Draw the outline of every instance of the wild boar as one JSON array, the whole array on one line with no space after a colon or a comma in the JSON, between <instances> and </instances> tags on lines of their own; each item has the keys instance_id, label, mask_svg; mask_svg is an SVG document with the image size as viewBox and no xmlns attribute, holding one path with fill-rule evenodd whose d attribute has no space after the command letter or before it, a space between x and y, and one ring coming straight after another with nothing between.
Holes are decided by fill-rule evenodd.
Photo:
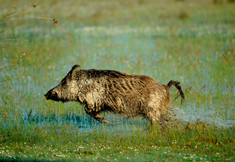
<instances>
[{"instance_id":1,"label":"wild boar","mask_svg":"<svg viewBox=\"0 0 235 162\"><path fill-rule=\"evenodd\" d=\"M73 101L77 101L85 105L85 112L98 121L104 123L108 123L100 113L104 111L109 111L115 113L128 115L126 116L130 117L134 117L140 115L151 121L153 123L160 123L165 120L161 116L165 113L170 106L170 97L169 90L172 84L177 88L183 100L185 98L179 82L171 80L167 85L159 83L152 78L148 76L142 75L129 75L125 73L113 70L82 69L81 69L79 65L75 65L56 87L51 89L44 95L47 100L61 101L64 102Z\"/></svg>"}]
</instances>

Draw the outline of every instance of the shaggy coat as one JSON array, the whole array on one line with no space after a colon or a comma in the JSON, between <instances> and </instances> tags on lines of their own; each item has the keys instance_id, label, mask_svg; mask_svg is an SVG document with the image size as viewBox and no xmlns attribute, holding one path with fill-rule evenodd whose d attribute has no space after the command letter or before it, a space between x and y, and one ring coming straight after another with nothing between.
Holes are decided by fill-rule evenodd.
<instances>
[{"instance_id":1,"label":"shaggy coat","mask_svg":"<svg viewBox=\"0 0 235 162\"><path fill-rule=\"evenodd\" d=\"M141 115L151 121L151 122L160 123L162 122L161 115L165 113L170 106L170 100L169 89L171 85L175 85L179 91L183 100L185 98L178 81L171 81L166 85L159 83L152 78L148 76L142 75L128 75L128 74L113 70L81 69L79 65L75 65L60 83L54 88L50 90L45 95L46 99L50 99L56 101L68 102L69 101L77 101L81 103L85 104L85 109L86 113L100 122L105 123L109 123L99 114L103 111L110 111L115 113L124 114L130 117L134 117L138 115Z\"/></svg>"}]
</instances>

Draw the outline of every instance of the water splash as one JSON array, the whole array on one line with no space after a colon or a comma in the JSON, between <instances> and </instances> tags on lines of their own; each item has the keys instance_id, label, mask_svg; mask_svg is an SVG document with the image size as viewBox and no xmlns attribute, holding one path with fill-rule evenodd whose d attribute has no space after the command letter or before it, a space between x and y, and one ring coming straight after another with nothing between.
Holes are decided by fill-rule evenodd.
<instances>
[{"instance_id":1,"label":"water splash","mask_svg":"<svg viewBox=\"0 0 235 162\"><path fill-rule=\"evenodd\" d=\"M174 108L172 108L172 112L174 113L176 117L174 118L179 121L185 125L189 124L190 123L195 123L198 121L200 121L209 125L217 126L218 127L227 127L225 128L231 127L235 125L235 120L224 120L219 117L215 111L196 112L188 112L180 108L176 107Z\"/></svg>"}]
</instances>

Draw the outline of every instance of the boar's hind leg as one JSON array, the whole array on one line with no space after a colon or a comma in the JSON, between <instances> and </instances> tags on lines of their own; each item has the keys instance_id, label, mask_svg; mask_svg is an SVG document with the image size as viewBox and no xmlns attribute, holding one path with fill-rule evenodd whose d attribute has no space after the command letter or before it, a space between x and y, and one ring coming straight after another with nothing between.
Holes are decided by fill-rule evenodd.
<instances>
[{"instance_id":1,"label":"boar's hind leg","mask_svg":"<svg viewBox=\"0 0 235 162\"><path fill-rule=\"evenodd\" d=\"M106 120L105 120L103 116L99 114L100 113L92 110L95 110L89 107L91 106L85 106L85 112L92 117L98 121L102 123L107 123L105 124L110 123Z\"/></svg>"}]
</instances>

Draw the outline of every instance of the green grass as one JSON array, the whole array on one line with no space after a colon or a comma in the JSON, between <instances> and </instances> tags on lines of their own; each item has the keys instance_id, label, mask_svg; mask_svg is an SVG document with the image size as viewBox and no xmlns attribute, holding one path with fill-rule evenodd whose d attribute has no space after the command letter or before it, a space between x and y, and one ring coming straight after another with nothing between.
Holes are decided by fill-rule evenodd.
<instances>
[{"instance_id":1,"label":"green grass","mask_svg":"<svg viewBox=\"0 0 235 162\"><path fill-rule=\"evenodd\" d=\"M232 159L233 157L234 138L232 138L235 129L225 129L217 130L213 127L205 126L204 127L200 124L195 124L186 128L180 127L181 128L170 127L163 129L157 126L156 130L144 130L135 126L132 130L130 128L124 132L120 131L107 131L107 126L103 126L98 130L92 130L89 132L85 132L73 131L71 127L54 127L48 132L48 128L32 126L22 133L22 128L14 128L14 131L7 132L1 145L2 152L1 153L2 157L9 158L24 159L26 158L31 159L52 160L61 159L65 160L72 159L95 160L124 160L145 161L160 160L164 159L173 160L180 160L184 159L193 160L217 160Z\"/></svg>"},{"instance_id":2,"label":"green grass","mask_svg":"<svg viewBox=\"0 0 235 162\"><path fill-rule=\"evenodd\" d=\"M180 161L184 160L189 161L234 161L234 133L235 107L234 102L235 84L234 80L235 58L234 3L225 3L216 5L211 1L178 1L174 0L160 1L141 0L137 1L49 1L40 0L32 10L24 15L12 26L0 35L0 69L19 57L24 53L30 60L25 57L20 58L13 65L1 70L0 90L0 158L5 159L53 160L114 161ZM45 100L43 96L48 90L58 84L74 64L80 64L82 68L113 69L133 74L143 74L148 75L165 84L172 79L180 81L182 87L186 94L186 101L179 110L180 100L173 101L171 106L182 113L182 117L189 117L190 123L185 125L176 123L162 129L158 125L149 129L148 122L140 117L129 119L121 116L108 113L104 114L111 124L103 125L92 119L84 112L83 105L74 102L63 104ZM16 14L25 11L35 3L28 0L22 0L17 3L15 12L5 20L0 22L1 31L17 18ZM0 18L4 15L11 6L13 2L2 0L0 4ZM176 90L172 89L171 93L172 99L176 96ZM58 20L58 24L53 24L53 19Z\"/></svg>"}]
</instances>

